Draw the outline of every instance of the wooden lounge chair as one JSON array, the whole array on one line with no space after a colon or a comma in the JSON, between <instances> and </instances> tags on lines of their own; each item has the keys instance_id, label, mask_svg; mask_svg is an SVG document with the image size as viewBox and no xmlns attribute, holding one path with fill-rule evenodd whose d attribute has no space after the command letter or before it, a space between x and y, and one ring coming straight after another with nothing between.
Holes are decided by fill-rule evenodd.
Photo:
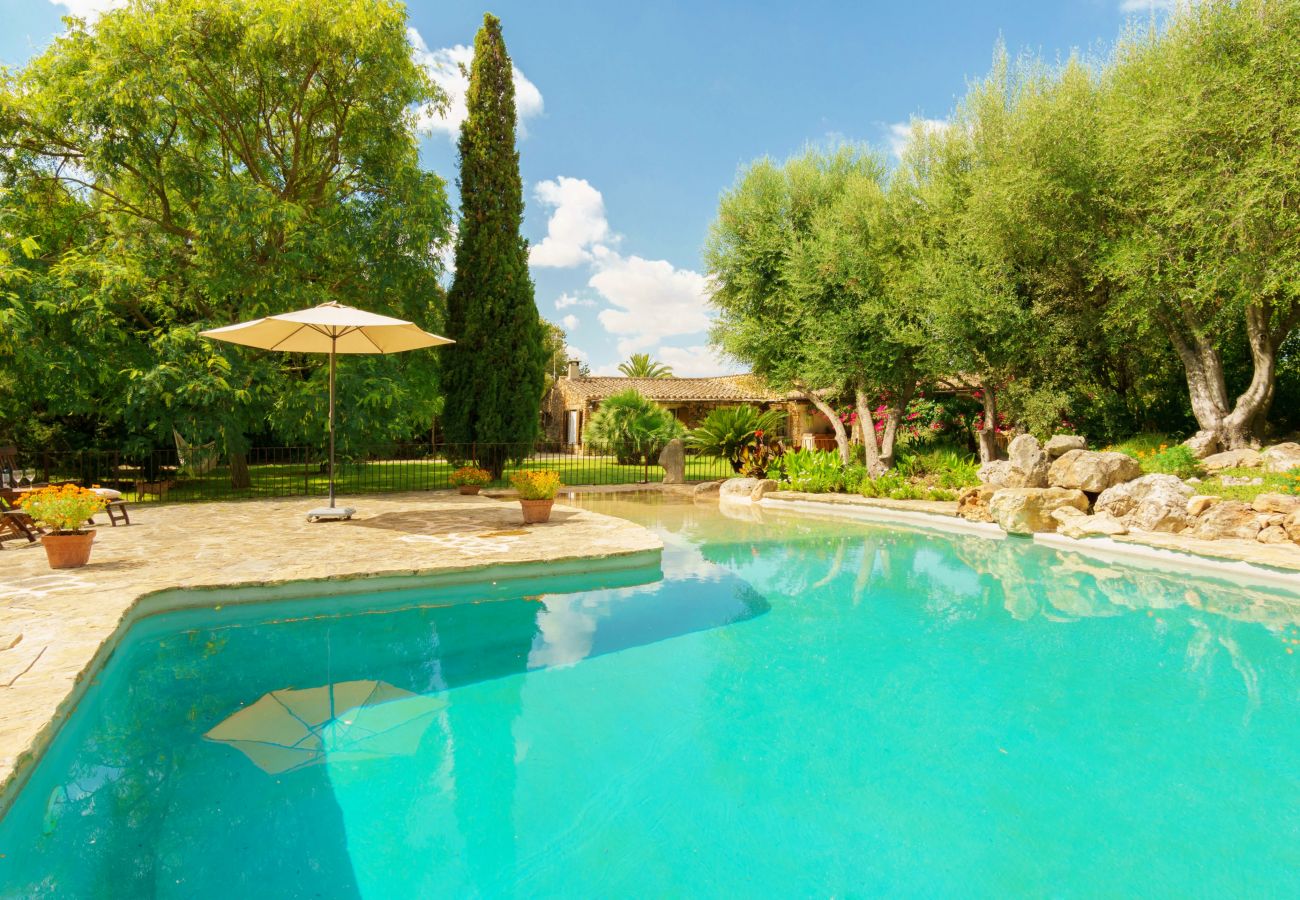
<instances>
[{"instance_id":1,"label":"wooden lounge chair","mask_svg":"<svg viewBox=\"0 0 1300 900\"><path fill-rule=\"evenodd\" d=\"M24 539L29 542L35 542L39 536L45 532L27 513L12 507L12 503L0 496L0 548L5 540Z\"/></svg>"}]
</instances>

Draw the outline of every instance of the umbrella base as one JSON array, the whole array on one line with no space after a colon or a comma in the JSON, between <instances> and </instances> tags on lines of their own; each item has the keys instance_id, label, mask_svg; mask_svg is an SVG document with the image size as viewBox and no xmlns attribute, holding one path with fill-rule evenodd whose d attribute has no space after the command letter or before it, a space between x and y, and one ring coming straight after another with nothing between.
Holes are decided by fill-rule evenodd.
<instances>
[{"instance_id":1,"label":"umbrella base","mask_svg":"<svg viewBox=\"0 0 1300 900\"><path fill-rule=\"evenodd\" d=\"M338 521L350 519L356 512L355 508L347 507L324 507L311 510L307 514L307 519L312 522L319 521L327 521L334 520Z\"/></svg>"}]
</instances>

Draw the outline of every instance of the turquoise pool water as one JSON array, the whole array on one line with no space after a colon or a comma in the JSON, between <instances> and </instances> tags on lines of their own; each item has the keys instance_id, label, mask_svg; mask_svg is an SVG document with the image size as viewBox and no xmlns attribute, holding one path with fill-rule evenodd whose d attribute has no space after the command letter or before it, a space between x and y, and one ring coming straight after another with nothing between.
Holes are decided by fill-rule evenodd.
<instances>
[{"instance_id":1,"label":"turquoise pool water","mask_svg":"<svg viewBox=\"0 0 1300 900\"><path fill-rule=\"evenodd\" d=\"M661 581L656 571L176 612L140 622L92 688L0 825L0 897L605 897L864 896L1294 896L1300 893L1300 610L1280 594L1180 575L1121 569L1027 544L790 517L748 522L676 499L587 497L582 503L648 524L666 540Z\"/></svg>"}]
</instances>

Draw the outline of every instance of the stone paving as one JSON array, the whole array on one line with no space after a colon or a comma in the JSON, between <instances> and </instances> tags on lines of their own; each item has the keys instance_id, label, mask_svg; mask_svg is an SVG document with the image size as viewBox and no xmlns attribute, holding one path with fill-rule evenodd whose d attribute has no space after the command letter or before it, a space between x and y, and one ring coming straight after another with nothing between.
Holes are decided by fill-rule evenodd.
<instances>
[{"instance_id":1,"label":"stone paving","mask_svg":"<svg viewBox=\"0 0 1300 900\"><path fill-rule=\"evenodd\" d=\"M663 547L657 536L632 522L557 504L548 524L523 527L518 502L447 492L360 497L348 502L360 511L348 522L307 523L305 511L321 504L303 499L132 507L130 527L99 527L90 564L82 569L51 571L41 545L9 541L0 552L0 797L19 763L39 750L75 700L77 684L120 637L122 623L142 597L175 588L270 585L299 581L355 579L373 575L429 575L503 564L591 560L658 553Z\"/></svg>"}]
</instances>

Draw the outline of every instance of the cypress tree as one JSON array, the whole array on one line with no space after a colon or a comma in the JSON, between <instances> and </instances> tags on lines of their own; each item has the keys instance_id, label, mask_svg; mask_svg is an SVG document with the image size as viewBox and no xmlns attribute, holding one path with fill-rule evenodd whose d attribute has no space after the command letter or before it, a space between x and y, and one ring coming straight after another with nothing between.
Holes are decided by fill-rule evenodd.
<instances>
[{"instance_id":1,"label":"cypress tree","mask_svg":"<svg viewBox=\"0 0 1300 900\"><path fill-rule=\"evenodd\" d=\"M529 454L539 434L539 411L545 373L544 328L535 304L534 287L528 269L528 244L520 233L524 209L516 136L516 112L511 64L497 17L487 13L476 37L467 98L467 115L459 137L461 216L456 246L454 281L447 300L449 336L456 340L444 358L444 432L449 443L476 448L478 461L499 477L506 460Z\"/></svg>"}]
</instances>

